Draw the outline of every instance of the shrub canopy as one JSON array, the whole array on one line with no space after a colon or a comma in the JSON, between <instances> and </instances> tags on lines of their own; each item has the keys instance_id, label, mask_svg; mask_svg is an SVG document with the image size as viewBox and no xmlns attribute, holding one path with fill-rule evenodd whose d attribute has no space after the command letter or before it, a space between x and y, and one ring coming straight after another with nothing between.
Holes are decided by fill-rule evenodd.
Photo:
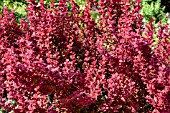
<instances>
[{"instance_id":1,"label":"shrub canopy","mask_svg":"<svg viewBox=\"0 0 170 113\"><path fill-rule=\"evenodd\" d=\"M157 36L159 40L157 44L153 46L153 36L155 29L151 21L145 27L142 21L143 17L139 12L141 8L140 4L140 0L133 1L129 0L100 0L99 2L95 0L87 0L87 5L82 13L79 9L79 6L72 0L59 0L58 6L54 8L54 1L51 5L51 9L44 7L44 1L41 0L39 7L34 0L29 0L28 11L26 16L27 20L21 19L19 26L15 19L14 13L9 13L7 8L4 8L3 16L0 21L0 84L0 107L8 112L12 111L16 112L75 112L157 112L170 112L170 59L169 55L170 51L168 24L165 25L159 24L159 30ZM94 9L99 14L98 18L98 23L96 23L94 18L91 16ZM71 7L70 12L67 6L66 2L70 3Z\"/></svg>"}]
</instances>

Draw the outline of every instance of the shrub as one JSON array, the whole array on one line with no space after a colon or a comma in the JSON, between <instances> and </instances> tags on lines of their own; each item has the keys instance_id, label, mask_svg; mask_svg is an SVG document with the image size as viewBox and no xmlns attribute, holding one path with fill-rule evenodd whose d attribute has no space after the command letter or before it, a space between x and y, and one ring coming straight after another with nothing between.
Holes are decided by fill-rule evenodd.
<instances>
[{"instance_id":1,"label":"shrub","mask_svg":"<svg viewBox=\"0 0 170 113\"><path fill-rule=\"evenodd\" d=\"M0 38L0 83L2 83L0 87L0 105L2 109L8 112L12 111L17 112L74 112L136 112L170 112L170 85L169 44L168 40L169 38L168 24L160 26L157 36L160 39L153 50L153 35L155 29L151 21L144 28L142 23L143 16L139 14L141 8L140 4L140 0L135 1L121 0L101 0L100 2L87 0L87 5L81 15L80 7L72 0L68 1L64 0L59 1L58 7L54 7L54 1L51 5L51 9L44 7L43 0L40 1L41 5L37 7L37 3L33 0L29 0L30 3L27 8L27 21L21 18L20 25L16 24L14 13L9 13L7 8L4 8L4 16L0 21ZM92 6L96 7L96 10L99 15L99 22L97 25L94 19L91 15L92 11ZM72 13L69 13L66 2L70 2ZM141 36L144 32L145 37Z\"/></svg>"},{"instance_id":2,"label":"shrub","mask_svg":"<svg viewBox=\"0 0 170 113\"><path fill-rule=\"evenodd\" d=\"M5 6L9 8L9 9L13 9L11 10L15 13L17 21L19 22L21 20L19 19L26 16L26 11L27 13L26 8L27 4L28 4L26 0L14 0L16 1L12 0L2 0L0 3L0 14L2 12L3 8L3 6Z\"/></svg>"},{"instance_id":3,"label":"shrub","mask_svg":"<svg viewBox=\"0 0 170 113\"><path fill-rule=\"evenodd\" d=\"M155 21L155 25L156 24L160 21L162 21L163 24L166 24L167 22L167 18L165 13L164 12L165 7L161 7L161 0L151 1L153 0L142 0L142 4L141 4L143 7L141 11L141 12L144 16L144 22L146 22L150 21L151 16Z\"/></svg>"}]
</instances>

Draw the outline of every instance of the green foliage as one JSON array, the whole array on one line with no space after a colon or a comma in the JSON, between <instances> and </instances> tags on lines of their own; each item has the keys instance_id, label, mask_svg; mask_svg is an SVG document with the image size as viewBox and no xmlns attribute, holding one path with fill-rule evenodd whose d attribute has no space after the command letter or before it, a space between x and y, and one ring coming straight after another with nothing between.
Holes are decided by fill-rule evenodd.
<instances>
[{"instance_id":1,"label":"green foliage","mask_svg":"<svg viewBox=\"0 0 170 113\"><path fill-rule=\"evenodd\" d=\"M142 0L141 6L142 6L141 14L145 17L143 19L144 24L145 24L151 21L151 18L155 20L155 21L151 23L155 26L155 34L153 34L153 39L156 41L152 44L155 45L158 43L159 39L159 38L156 37L156 34L158 34L158 27L159 29L158 23L161 21L164 26L167 22L168 23L170 24L170 18L167 18L166 14L164 12L165 7L161 7L161 0Z\"/></svg>"},{"instance_id":2,"label":"green foliage","mask_svg":"<svg viewBox=\"0 0 170 113\"><path fill-rule=\"evenodd\" d=\"M158 0L156 2L152 0L142 0L141 6L143 7L141 11L141 14L144 15L144 20L142 20L146 23L150 21L150 18L152 18L156 21L154 22L157 23L161 20L164 25L167 21L168 20L164 12L163 12L165 8L166 7L161 7L161 2L162 1Z\"/></svg>"},{"instance_id":3,"label":"green foliage","mask_svg":"<svg viewBox=\"0 0 170 113\"><path fill-rule=\"evenodd\" d=\"M0 3L0 12L2 12L4 6L8 7L10 9L15 12L16 17L19 22L20 18L25 17L27 12L26 8L27 4L28 4L26 0L2 0Z\"/></svg>"},{"instance_id":4,"label":"green foliage","mask_svg":"<svg viewBox=\"0 0 170 113\"><path fill-rule=\"evenodd\" d=\"M86 0L74 0L75 3L79 6L81 11L83 11L87 5L87 4Z\"/></svg>"},{"instance_id":5,"label":"green foliage","mask_svg":"<svg viewBox=\"0 0 170 113\"><path fill-rule=\"evenodd\" d=\"M26 8L29 3L28 4L27 0L0 0L0 13L4 12L3 11L3 7L5 6L12 10L15 14L18 21L19 22L21 18L25 17L27 13L27 12ZM45 7L49 8L50 6L51 0L46 0L44 1ZM56 3L58 3L58 0L55 0ZM35 0L38 2L40 2L40 0Z\"/></svg>"}]
</instances>

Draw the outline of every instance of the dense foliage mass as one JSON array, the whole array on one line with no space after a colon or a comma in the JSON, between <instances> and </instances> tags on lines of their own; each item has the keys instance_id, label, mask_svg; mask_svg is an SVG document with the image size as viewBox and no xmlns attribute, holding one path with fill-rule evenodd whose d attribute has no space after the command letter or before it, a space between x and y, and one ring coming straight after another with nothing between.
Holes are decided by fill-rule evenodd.
<instances>
[{"instance_id":1,"label":"dense foliage mass","mask_svg":"<svg viewBox=\"0 0 170 113\"><path fill-rule=\"evenodd\" d=\"M161 19L162 23L167 23L167 18L165 13L164 12L165 7L162 7L161 4L162 4L161 0L155 0L157 1L151 0L142 0L142 3L141 4L143 8L142 8L141 12L144 16L144 22L146 22L150 21L151 16L155 21L155 23L158 23Z\"/></svg>"},{"instance_id":2,"label":"dense foliage mass","mask_svg":"<svg viewBox=\"0 0 170 113\"><path fill-rule=\"evenodd\" d=\"M163 24L167 23L168 20L170 24L170 18L167 18L168 13L170 8L169 9L169 4L170 2L167 0L140 0L142 1L141 4L142 8L140 12L144 16L143 20L145 24L146 23L151 20L150 19L151 17L155 20L155 24L156 24L161 20ZM2 13L3 7L4 6L5 6L12 10L16 16L16 18L18 21L19 22L21 18L26 16L26 11L27 13L26 6L28 5L28 1L26 0L1 0L0 5L0 14ZM87 4L86 0L73 0L79 7L79 9L83 11L85 7ZM46 8L50 8L50 5L52 0L46 0L44 1L44 5ZM58 0L55 0L54 6L57 6L58 2ZM98 16L98 13L96 13L94 14L92 10L92 16ZM65 3L67 4L68 8L70 8L70 6L69 2ZM38 2L41 0L34 0ZM95 0L98 1L100 0Z\"/></svg>"},{"instance_id":3,"label":"dense foliage mass","mask_svg":"<svg viewBox=\"0 0 170 113\"><path fill-rule=\"evenodd\" d=\"M1 0L0 3L0 13L1 15L3 11L3 7L5 6L9 8L7 9L11 9L14 13L16 16L17 21L19 22L20 18L27 16L26 15L26 11L27 13L26 8L27 4L28 4L26 0Z\"/></svg>"},{"instance_id":4,"label":"dense foliage mass","mask_svg":"<svg viewBox=\"0 0 170 113\"><path fill-rule=\"evenodd\" d=\"M169 55L170 51L168 24L165 25L159 24L159 31L157 35L159 39L158 44L153 45L153 36L155 29L151 22L144 27L142 21L143 17L139 12L141 8L140 4L140 0L130 1L132 0L101 0L98 2L95 0L86 0L88 4L82 13L79 9L79 6L72 0L59 0L58 6L54 7L53 1L50 9L44 7L43 0L40 1L41 5L39 5L33 0L29 0L30 3L27 8L27 20L22 19L19 26L15 19L14 13L9 13L7 8L4 8L4 15L0 21L0 84L0 107L8 112L13 111L17 113L22 112L26 113L37 112L44 113L66 112L70 113L103 112L111 113L116 112L127 112L139 113L143 112L166 113L170 112L170 59ZM97 24L91 14L93 9L101 15L99 15ZM68 9L66 2L70 3L72 9Z\"/></svg>"}]
</instances>

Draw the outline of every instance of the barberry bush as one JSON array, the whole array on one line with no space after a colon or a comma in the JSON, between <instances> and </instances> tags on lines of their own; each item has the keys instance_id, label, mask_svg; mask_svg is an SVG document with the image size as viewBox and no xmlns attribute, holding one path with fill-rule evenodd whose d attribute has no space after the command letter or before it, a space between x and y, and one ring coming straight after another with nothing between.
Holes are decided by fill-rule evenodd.
<instances>
[{"instance_id":1,"label":"barberry bush","mask_svg":"<svg viewBox=\"0 0 170 113\"><path fill-rule=\"evenodd\" d=\"M154 45L153 35L156 31L152 21L145 26L142 21L144 17L139 13L141 8L140 4L141 0L90 0L86 0L87 4L82 12L79 7L73 0L60 0L55 8L53 0L49 8L45 8L43 0L40 1L40 5L33 0L29 0L28 10L26 18L22 18L19 25L18 25L13 12L8 13L8 8L4 7L3 17L0 20L0 97L0 108L7 112L24 113L33 113L37 112L42 113L46 112L51 113L55 112L80 113L101 112L110 113L119 112L134 113L138 112L157 113L166 113L170 112L170 54L169 33L168 24L163 25L159 22L159 31L157 34L159 41ZM94 8L98 15L98 23L96 23L92 15ZM68 2L72 6L68 10Z\"/></svg>"}]
</instances>

